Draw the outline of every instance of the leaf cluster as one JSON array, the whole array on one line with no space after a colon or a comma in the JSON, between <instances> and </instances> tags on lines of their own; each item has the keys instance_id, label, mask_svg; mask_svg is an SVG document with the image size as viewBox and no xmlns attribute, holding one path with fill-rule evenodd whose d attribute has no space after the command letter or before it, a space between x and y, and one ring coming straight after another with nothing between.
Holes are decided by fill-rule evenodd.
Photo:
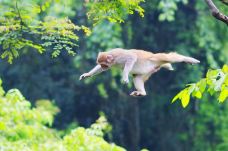
<instances>
[{"instance_id":1,"label":"leaf cluster","mask_svg":"<svg viewBox=\"0 0 228 151\"><path fill-rule=\"evenodd\" d=\"M140 16L144 17L144 10L139 4L142 2L144 2L144 0L94 0L90 1L87 1L87 4L86 4L89 9L88 13L87 14L88 18L93 20L95 23L101 21L105 19L109 20L111 22L124 22L124 20L127 16L129 14L134 14L134 11L138 12Z\"/></svg>"},{"instance_id":2,"label":"leaf cluster","mask_svg":"<svg viewBox=\"0 0 228 151\"><path fill-rule=\"evenodd\" d=\"M192 96L198 99L201 99L204 92L206 91L210 93L212 95L218 94L218 101L221 103L225 101L228 97L228 65L224 65L222 69L208 70L207 75L206 73L206 78L201 79L200 81L196 83L190 84L184 89L181 91L173 98L172 103L179 99L181 100L182 105L184 108L188 105L190 100L190 96Z\"/></svg>"},{"instance_id":3,"label":"leaf cluster","mask_svg":"<svg viewBox=\"0 0 228 151\"><path fill-rule=\"evenodd\" d=\"M178 2L182 2L183 4L187 4L188 2L188 0L162 0L159 2L158 9L162 10L161 11L161 14L159 16L159 20L162 21L166 21L164 20L170 21L174 21L175 17L173 16L175 16L175 12L176 12L178 8L177 9L177 4Z\"/></svg>"},{"instance_id":4,"label":"leaf cluster","mask_svg":"<svg viewBox=\"0 0 228 151\"><path fill-rule=\"evenodd\" d=\"M36 107L31 107L30 101L27 101L18 89L12 89L5 93L1 85L2 81L0 79L0 150L22 150L35 151L42 150L51 151L55 150L60 151L70 151L74 150L93 151L108 151L106 150L115 151L125 151L125 149L116 145L113 143L110 144L103 139L104 132L111 129L111 128L106 119L105 116L101 116L97 121L88 128L79 127L72 130L70 134L66 134L62 139L59 132L49 127L52 125L54 115L59 112L59 109L48 100L41 100L36 103Z\"/></svg>"},{"instance_id":5,"label":"leaf cluster","mask_svg":"<svg viewBox=\"0 0 228 151\"><path fill-rule=\"evenodd\" d=\"M17 57L21 54L26 52L29 50L35 50L40 53L43 53L47 51L51 52L52 57L57 57L61 52L66 51L70 55L74 55L76 54L75 50L77 46L77 42L79 38L75 31L83 30L86 34L90 34L90 30L84 26L78 26L72 23L70 19L66 18L57 18L49 16L42 17L42 13L51 6L52 1L47 1L43 3L39 2L28 3L22 2L20 5L18 1L14 1L14 3L7 3L3 5L0 9L2 12L0 18L0 48L1 52L0 55L2 59L7 58L8 62L12 63L13 59Z\"/></svg>"}]
</instances>

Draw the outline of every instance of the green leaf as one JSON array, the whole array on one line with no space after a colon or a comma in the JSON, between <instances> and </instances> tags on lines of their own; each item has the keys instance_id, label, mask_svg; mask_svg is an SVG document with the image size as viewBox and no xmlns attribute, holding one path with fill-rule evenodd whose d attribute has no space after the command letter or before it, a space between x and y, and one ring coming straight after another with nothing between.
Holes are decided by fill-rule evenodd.
<instances>
[{"instance_id":1,"label":"green leaf","mask_svg":"<svg viewBox=\"0 0 228 151\"><path fill-rule=\"evenodd\" d=\"M225 101L228 96L228 88L224 88L226 89L222 90L220 94L218 99L219 101L219 102L223 103Z\"/></svg>"},{"instance_id":2,"label":"green leaf","mask_svg":"<svg viewBox=\"0 0 228 151\"><path fill-rule=\"evenodd\" d=\"M202 97L202 93L199 91L197 91L194 96L199 99L203 98Z\"/></svg>"},{"instance_id":3,"label":"green leaf","mask_svg":"<svg viewBox=\"0 0 228 151\"><path fill-rule=\"evenodd\" d=\"M174 21L174 19L175 19L173 15L168 15L167 18L168 21Z\"/></svg>"},{"instance_id":4,"label":"green leaf","mask_svg":"<svg viewBox=\"0 0 228 151\"><path fill-rule=\"evenodd\" d=\"M180 92L172 99L171 103L173 103L178 99L180 98L184 90L183 90Z\"/></svg>"},{"instance_id":5,"label":"green leaf","mask_svg":"<svg viewBox=\"0 0 228 151\"><path fill-rule=\"evenodd\" d=\"M217 77L217 76L219 72L218 70L208 70L207 75L206 73L206 78L209 79L216 77Z\"/></svg>"},{"instance_id":6,"label":"green leaf","mask_svg":"<svg viewBox=\"0 0 228 151\"><path fill-rule=\"evenodd\" d=\"M99 84L97 87L100 94L103 98L108 98L108 95L106 89L105 90L104 84Z\"/></svg>"},{"instance_id":7,"label":"green leaf","mask_svg":"<svg viewBox=\"0 0 228 151\"><path fill-rule=\"evenodd\" d=\"M166 15L164 14L160 14L159 17L159 21L164 21L166 19Z\"/></svg>"},{"instance_id":8,"label":"green leaf","mask_svg":"<svg viewBox=\"0 0 228 151\"><path fill-rule=\"evenodd\" d=\"M206 87L206 79L201 79L197 84L199 87L200 92L203 93L205 91Z\"/></svg>"},{"instance_id":9,"label":"green leaf","mask_svg":"<svg viewBox=\"0 0 228 151\"><path fill-rule=\"evenodd\" d=\"M6 126L4 122L0 122L0 130L2 130L6 129Z\"/></svg>"},{"instance_id":10,"label":"green leaf","mask_svg":"<svg viewBox=\"0 0 228 151\"><path fill-rule=\"evenodd\" d=\"M147 149L143 149L140 151L150 151Z\"/></svg>"},{"instance_id":11,"label":"green leaf","mask_svg":"<svg viewBox=\"0 0 228 151\"><path fill-rule=\"evenodd\" d=\"M228 73L228 65L225 64L222 69L222 70L224 73Z\"/></svg>"},{"instance_id":12,"label":"green leaf","mask_svg":"<svg viewBox=\"0 0 228 151\"><path fill-rule=\"evenodd\" d=\"M227 87L228 85L228 73L225 78L225 81L224 83Z\"/></svg>"},{"instance_id":13,"label":"green leaf","mask_svg":"<svg viewBox=\"0 0 228 151\"><path fill-rule=\"evenodd\" d=\"M190 100L190 96L186 90L184 93L183 91L181 98L181 102L184 109L187 105L188 105Z\"/></svg>"}]
</instances>

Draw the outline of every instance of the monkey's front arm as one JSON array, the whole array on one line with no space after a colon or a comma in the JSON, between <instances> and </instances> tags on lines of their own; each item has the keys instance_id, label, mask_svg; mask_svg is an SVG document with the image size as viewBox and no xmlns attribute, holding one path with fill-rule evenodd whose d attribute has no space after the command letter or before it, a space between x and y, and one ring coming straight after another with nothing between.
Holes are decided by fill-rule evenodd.
<instances>
[{"instance_id":1,"label":"monkey's front arm","mask_svg":"<svg viewBox=\"0 0 228 151\"><path fill-rule=\"evenodd\" d=\"M135 56L129 56L131 57L127 58L124 66L123 72L122 79L124 83L129 83L129 74L133 67L137 59L137 57Z\"/></svg>"},{"instance_id":2,"label":"monkey's front arm","mask_svg":"<svg viewBox=\"0 0 228 151\"><path fill-rule=\"evenodd\" d=\"M93 75L101 73L103 71L104 71L101 67L101 65L96 65L93 69L88 72L83 74L80 76L79 80L81 80L85 78L93 76Z\"/></svg>"}]
</instances>

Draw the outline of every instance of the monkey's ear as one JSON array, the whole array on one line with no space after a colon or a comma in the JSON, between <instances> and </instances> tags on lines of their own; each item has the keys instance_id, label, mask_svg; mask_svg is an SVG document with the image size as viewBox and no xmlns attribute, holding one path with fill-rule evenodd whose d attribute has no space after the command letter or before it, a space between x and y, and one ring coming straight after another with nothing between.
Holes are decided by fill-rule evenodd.
<instances>
[{"instance_id":1,"label":"monkey's ear","mask_svg":"<svg viewBox=\"0 0 228 151\"><path fill-rule=\"evenodd\" d=\"M107 55L106 58L108 63L114 62L113 61L114 59L112 55Z\"/></svg>"}]
</instances>

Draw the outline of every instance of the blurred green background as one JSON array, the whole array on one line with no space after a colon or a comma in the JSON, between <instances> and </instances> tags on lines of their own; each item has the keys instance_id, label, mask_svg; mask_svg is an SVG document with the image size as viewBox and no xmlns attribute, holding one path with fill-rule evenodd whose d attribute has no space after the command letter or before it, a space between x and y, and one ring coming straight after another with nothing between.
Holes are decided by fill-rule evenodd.
<instances>
[{"instance_id":1,"label":"blurred green background","mask_svg":"<svg viewBox=\"0 0 228 151\"><path fill-rule=\"evenodd\" d=\"M42 49L37 46L16 46L15 50L19 52L19 57L14 58L11 64L7 62L7 57L0 59L0 76L3 82L4 89L18 88L25 97L31 102L32 106L40 99L50 99L59 107L60 111L56 116L52 127L59 130L70 129L80 126L88 127L98 118L100 113L105 114L108 121L112 127L112 131L105 135L105 140L123 147L130 151L135 151L146 148L152 151L228 151L228 103L219 104L216 97L205 94L201 100L192 98L188 107L183 109L180 102L171 104L172 98L189 83L196 82L205 76L208 69L222 68L228 61L228 29L226 25L212 17L207 6L204 1L188 0L157 0L141 2L139 8L133 5L136 9L127 13L124 6L114 5L115 1L104 1L103 5L94 6L93 2L74 0L57 1L28 0L19 1L0 0L1 27L22 23L32 27L28 31L24 28L9 29L16 34L7 39L5 35L6 29L1 29L1 42L0 55L6 50L11 50L10 46L5 49L3 45L4 41L11 41L25 37L35 43L40 43L41 37L33 35L43 31L39 26L36 32L31 33L35 21L45 21L48 16L59 18L68 17L72 23L81 27L76 33L79 39L68 36L77 42L77 46L68 44L77 55L71 56L68 51L59 52L58 57L53 57L52 47L48 47L41 55L38 51ZM146 84L147 97L133 98L128 95L133 89L132 83L128 85L121 84L121 71L114 69L103 73L98 76L82 81L77 80L81 74L90 70L95 65L97 53L116 47L142 49L155 53L175 51L181 54L191 56L200 60L201 64L193 66L182 63L174 65L175 71L162 70L152 76ZM119 8L120 13L107 19L104 12L97 13L106 8L113 6ZM216 5L224 12L228 13L228 6L216 0ZM91 32L90 36L85 36L82 25L90 28ZM137 11L143 13L140 8L144 9L144 18ZM8 23L4 22L3 16L8 17ZM86 18L89 11L92 15L90 19ZM22 44L16 40L12 45ZM22 17L18 16L18 9ZM57 46L56 50L63 50ZM111 6L105 4L112 2ZM95 15L90 11L95 10ZM121 19L125 22L120 23Z\"/></svg>"}]
</instances>

